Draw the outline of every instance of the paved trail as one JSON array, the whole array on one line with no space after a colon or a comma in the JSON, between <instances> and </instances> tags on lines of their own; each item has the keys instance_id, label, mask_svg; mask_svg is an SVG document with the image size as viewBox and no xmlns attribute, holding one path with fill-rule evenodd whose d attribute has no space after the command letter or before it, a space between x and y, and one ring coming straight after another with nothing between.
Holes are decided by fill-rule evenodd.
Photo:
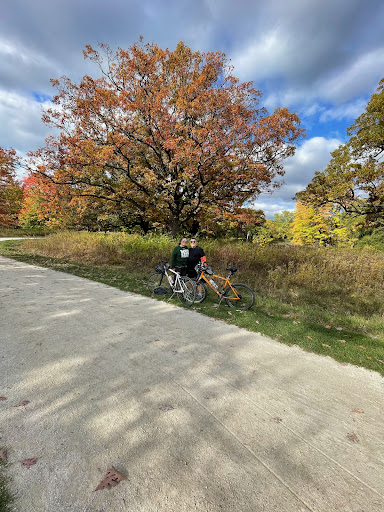
<instances>
[{"instance_id":1,"label":"paved trail","mask_svg":"<svg viewBox=\"0 0 384 512\"><path fill-rule=\"evenodd\" d=\"M337 363L329 358L313 355L184 309L59 272L0 258L0 395L7 399L0 401L0 445L7 446L13 487L18 494L15 512L96 512L141 511L188 512L192 511L281 512L383 512L384 492L383 378L376 373ZM128 477L112 490L94 491L111 466ZM29 470L18 461L35 457L39 459ZM28 405L14 407L27 399Z\"/></svg>"}]
</instances>

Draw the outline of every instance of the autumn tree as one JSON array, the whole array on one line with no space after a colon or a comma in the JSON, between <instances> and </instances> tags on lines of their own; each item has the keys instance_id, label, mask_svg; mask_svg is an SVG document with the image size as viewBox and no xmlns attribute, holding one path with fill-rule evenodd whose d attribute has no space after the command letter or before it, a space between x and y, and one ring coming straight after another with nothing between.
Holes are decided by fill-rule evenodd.
<instances>
[{"instance_id":1,"label":"autumn tree","mask_svg":"<svg viewBox=\"0 0 384 512\"><path fill-rule=\"evenodd\" d=\"M242 207L236 208L235 211L229 213L219 207L213 207L205 211L204 219L199 226L199 233L205 236L214 236L217 238L230 238L243 239L248 241L252 241L254 237L259 231L261 227L265 222L265 216L263 210L256 210L252 208Z\"/></svg>"},{"instance_id":2,"label":"autumn tree","mask_svg":"<svg viewBox=\"0 0 384 512\"><path fill-rule=\"evenodd\" d=\"M55 107L47 110L43 118L47 124L60 130L60 136L47 138L46 146L32 155L31 167L57 183L69 186L73 195L109 202L115 210L125 209L138 221L145 232L155 221L166 227L174 234L192 222L203 218L208 208L217 207L233 216L238 208L273 186L274 177L283 174L282 160L293 155L298 138L302 135L299 118L285 108L278 108L271 114L259 105L261 92L254 89L251 82L242 83L231 74L232 70L224 54L219 52L193 52L181 41L173 52L153 44L136 44L127 50L118 49L115 53L107 45L100 45L99 52L88 45L83 55L98 65L99 77L84 76L79 85L66 78L52 81L58 92L54 99Z\"/></svg>"},{"instance_id":3,"label":"autumn tree","mask_svg":"<svg viewBox=\"0 0 384 512\"><path fill-rule=\"evenodd\" d=\"M324 205L319 207L297 202L291 230L293 236L292 243L299 245L314 245L354 246L357 241L358 237L357 233L358 229L358 223L339 208L332 207L329 205Z\"/></svg>"},{"instance_id":4,"label":"autumn tree","mask_svg":"<svg viewBox=\"0 0 384 512\"><path fill-rule=\"evenodd\" d=\"M316 174L305 190L296 195L296 199L303 203L317 207L324 205L335 205L351 215L364 217L366 222L380 225L384 225L384 82L384 78L380 81L377 92L373 94L364 112L347 131L350 138L346 144L340 146L332 154L332 159L325 170Z\"/></svg>"},{"instance_id":5,"label":"autumn tree","mask_svg":"<svg viewBox=\"0 0 384 512\"><path fill-rule=\"evenodd\" d=\"M50 179L39 173L31 173L22 179L22 186L24 194L23 205L19 215L19 222L22 227L30 228L53 227L67 227L67 219L66 208L68 201L65 197L65 189L56 185Z\"/></svg>"},{"instance_id":6,"label":"autumn tree","mask_svg":"<svg viewBox=\"0 0 384 512\"><path fill-rule=\"evenodd\" d=\"M299 245L307 245L314 244L325 245L329 240L329 227L327 221L328 218L331 214L329 206L323 206L320 208L316 208L312 206L297 202L294 218L292 225L293 243Z\"/></svg>"},{"instance_id":7,"label":"autumn tree","mask_svg":"<svg viewBox=\"0 0 384 512\"><path fill-rule=\"evenodd\" d=\"M116 210L111 203L92 197L83 197L75 195L68 185L57 185L51 179L40 173L31 173L22 180L24 195L23 205L19 217L21 227L33 228L38 227L68 229L85 229L90 231L111 230L118 229L123 225L131 228L136 225L137 220L131 216L130 212L122 208Z\"/></svg>"},{"instance_id":8,"label":"autumn tree","mask_svg":"<svg viewBox=\"0 0 384 512\"><path fill-rule=\"evenodd\" d=\"M19 161L14 149L7 150L0 147L0 225L11 227L15 227L17 224L18 216L22 203L23 194L16 177L16 169Z\"/></svg>"},{"instance_id":9,"label":"autumn tree","mask_svg":"<svg viewBox=\"0 0 384 512\"><path fill-rule=\"evenodd\" d=\"M294 212L289 211L285 210L280 213L275 213L273 220L273 224L271 227L271 232L273 236L274 240L278 240L282 241L289 240L293 237L291 232L292 226L294 219Z\"/></svg>"}]
</instances>

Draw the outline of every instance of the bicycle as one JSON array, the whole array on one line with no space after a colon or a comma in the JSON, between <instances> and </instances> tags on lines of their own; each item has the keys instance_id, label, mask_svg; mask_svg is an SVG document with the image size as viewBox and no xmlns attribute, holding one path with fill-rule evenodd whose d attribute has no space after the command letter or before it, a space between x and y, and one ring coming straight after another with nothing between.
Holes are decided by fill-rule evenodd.
<instances>
[{"instance_id":1,"label":"bicycle","mask_svg":"<svg viewBox=\"0 0 384 512\"><path fill-rule=\"evenodd\" d=\"M254 303L255 295L252 289L246 285L241 283L232 284L230 281L231 276L237 271L237 267L233 266L226 269L229 273L227 278L214 274L211 266L207 266L201 263L198 263L195 268L197 273L196 286L198 289L198 294L196 300L197 303L201 303L206 299L208 290L207 285L218 295L220 305L223 298L229 307L241 310L247 310L251 308ZM220 290L218 285L213 278L223 281ZM207 278L206 274L211 277Z\"/></svg>"},{"instance_id":2,"label":"bicycle","mask_svg":"<svg viewBox=\"0 0 384 512\"><path fill-rule=\"evenodd\" d=\"M161 295L168 295L172 290L172 294L168 300L169 302L175 294L180 302L188 307L192 306L195 300L196 294L196 286L194 281L188 277L181 276L179 273L170 268L170 264L164 260L161 260L159 264L155 266L155 272L150 275L147 281L147 288L152 294Z\"/></svg>"}]
</instances>

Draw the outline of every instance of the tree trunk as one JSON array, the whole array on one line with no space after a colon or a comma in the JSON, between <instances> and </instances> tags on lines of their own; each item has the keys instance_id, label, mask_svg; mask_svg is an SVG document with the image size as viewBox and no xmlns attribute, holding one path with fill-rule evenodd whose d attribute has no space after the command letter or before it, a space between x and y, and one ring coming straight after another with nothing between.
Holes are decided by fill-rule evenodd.
<instances>
[{"instance_id":1,"label":"tree trunk","mask_svg":"<svg viewBox=\"0 0 384 512\"><path fill-rule=\"evenodd\" d=\"M140 219L140 225L141 233L142 235L146 235L148 232L150 228L150 222L141 218Z\"/></svg>"},{"instance_id":2,"label":"tree trunk","mask_svg":"<svg viewBox=\"0 0 384 512\"><path fill-rule=\"evenodd\" d=\"M171 227L170 225L171 231L171 235L176 238L179 233L180 229L180 222L179 218L175 217L173 217L171 221Z\"/></svg>"}]
</instances>

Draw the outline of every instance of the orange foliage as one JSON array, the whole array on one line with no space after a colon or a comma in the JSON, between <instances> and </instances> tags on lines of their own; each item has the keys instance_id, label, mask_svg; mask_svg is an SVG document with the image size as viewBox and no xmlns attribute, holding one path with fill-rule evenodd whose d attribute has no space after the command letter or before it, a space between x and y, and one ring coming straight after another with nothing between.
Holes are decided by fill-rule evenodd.
<instances>
[{"instance_id":1,"label":"orange foliage","mask_svg":"<svg viewBox=\"0 0 384 512\"><path fill-rule=\"evenodd\" d=\"M114 209L127 209L142 222L159 223L175 233L192 220L204 217L205 211L214 205L225 211L231 211L256 197L271 186L276 175L283 174L282 160L294 153L294 144L302 134L299 118L283 107L270 114L258 105L262 93L254 89L250 82L242 83L234 77L225 55L219 52L196 53L181 42L174 51L164 50L154 44L134 45L127 50L118 49L114 54L107 45L101 45L100 53L88 45L83 55L98 65L102 73L101 78L84 77L78 86L66 78L51 81L59 91L54 101L58 107L47 110L43 118L46 123L59 129L61 136L49 138L45 147L31 155L34 169L52 178L56 183L69 187L72 194L109 202Z\"/></svg>"}]
</instances>

